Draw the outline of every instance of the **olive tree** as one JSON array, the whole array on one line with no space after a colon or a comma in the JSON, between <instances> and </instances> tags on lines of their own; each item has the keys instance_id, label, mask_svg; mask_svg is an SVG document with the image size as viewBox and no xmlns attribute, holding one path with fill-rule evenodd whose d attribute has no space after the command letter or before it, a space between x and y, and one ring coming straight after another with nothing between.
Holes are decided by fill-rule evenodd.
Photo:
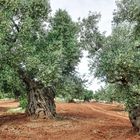
<instances>
[{"instance_id":1,"label":"olive tree","mask_svg":"<svg viewBox=\"0 0 140 140\"><path fill-rule=\"evenodd\" d=\"M84 36L81 36L81 41L83 41L86 49L89 50L90 64L90 69L92 74L96 77L107 83L114 84L118 87L118 91L116 94L121 90L122 96L125 100L126 106L128 110L131 123L136 130L140 131L140 114L139 116L140 108L140 71L140 65L139 34L140 16L139 4L137 0L133 1L134 0L122 0L117 2L118 9L114 13L114 20L112 28L112 32L110 36L106 37L98 31L98 27L97 25L98 21L98 17L94 14L89 16L88 18L84 19L82 29Z\"/></svg>"},{"instance_id":2,"label":"olive tree","mask_svg":"<svg viewBox=\"0 0 140 140\"><path fill-rule=\"evenodd\" d=\"M0 67L0 77L1 81L5 79L6 83L12 83L11 85L17 89L21 86L26 90L23 91L27 93L27 98L28 104L26 108L27 113L32 116L38 116L42 114L44 117L51 118L55 117L56 113L54 100L56 92L56 85L63 76L65 74L72 73L75 69L75 67L79 61L80 53L77 43L77 25L73 22L71 18L66 11L58 10L54 16L55 17L50 17L50 5L48 0L13 0L1 0L0 3L0 60L1 58Z\"/></svg>"}]
</instances>

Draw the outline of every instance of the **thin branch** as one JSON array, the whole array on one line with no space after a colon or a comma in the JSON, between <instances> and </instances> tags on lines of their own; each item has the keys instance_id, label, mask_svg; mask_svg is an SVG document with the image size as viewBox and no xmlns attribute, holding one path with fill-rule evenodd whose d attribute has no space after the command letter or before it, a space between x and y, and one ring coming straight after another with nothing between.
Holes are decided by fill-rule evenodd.
<instances>
[{"instance_id":1,"label":"thin branch","mask_svg":"<svg viewBox=\"0 0 140 140\"><path fill-rule=\"evenodd\" d=\"M18 26L12 18L11 17L11 21L13 22L15 29L16 27L17 32L20 32L20 30Z\"/></svg>"}]
</instances>

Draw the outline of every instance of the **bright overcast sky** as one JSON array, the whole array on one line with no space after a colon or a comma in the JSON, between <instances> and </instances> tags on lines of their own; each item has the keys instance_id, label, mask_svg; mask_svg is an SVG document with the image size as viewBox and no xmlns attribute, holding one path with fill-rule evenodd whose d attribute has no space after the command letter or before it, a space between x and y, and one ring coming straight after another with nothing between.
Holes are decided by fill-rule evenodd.
<instances>
[{"instance_id":1,"label":"bright overcast sky","mask_svg":"<svg viewBox=\"0 0 140 140\"><path fill-rule=\"evenodd\" d=\"M116 7L115 6L115 0L50 0L52 11L54 12L59 8L67 10L68 12L71 16L74 21L76 21L79 17L84 18L82 17L87 17L89 11L96 12L100 12L101 16L101 19L99 24L99 28L101 32L105 31L108 32L105 34L109 35L111 32L111 23L113 15L112 16L113 11ZM88 69L88 63L86 57L82 58L81 62L78 67L79 71L81 75L86 74L87 76L89 72ZM102 85L100 84L99 84L97 80L93 80L92 84L88 88L94 91L98 89ZM90 77L89 79L91 80Z\"/></svg>"}]
</instances>

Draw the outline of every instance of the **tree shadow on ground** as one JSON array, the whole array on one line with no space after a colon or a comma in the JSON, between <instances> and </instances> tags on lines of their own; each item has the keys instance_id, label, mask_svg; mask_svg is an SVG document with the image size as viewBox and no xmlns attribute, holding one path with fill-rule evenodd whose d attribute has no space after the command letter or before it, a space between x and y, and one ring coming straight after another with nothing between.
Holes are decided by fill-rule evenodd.
<instances>
[{"instance_id":1,"label":"tree shadow on ground","mask_svg":"<svg viewBox=\"0 0 140 140\"><path fill-rule=\"evenodd\" d=\"M109 109L109 111L112 111L123 112L126 110L122 108L111 108L113 109Z\"/></svg>"},{"instance_id":2,"label":"tree shadow on ground","mask_svg":"<svg viewBox=\"0 0 140 140\"><path fill-rule=\"evenodd\" d=\"M16 121L19 122L17 121L22 121L23 120L24 121L27 117L28 116L24 113L25 114L21 113L17 113L19 114L11 114L1 115L0 118L0 126L1 126L5 124L11 123Z\"/></svg>"},{"instance_id":3,"label":"tree shadow on ground","mask_svg":"<svg viewBox=\"0 0 140 140\"><path fill-rule=\"evenodd\" d=\"M0 113L1 115L1 111L2 113L7 111L9 108L5 107L0 107Z\"/></svg>"},{"instance_id":4,"label":"tree shadow on ground","mask_svg":"<svg viewBox=\"0 0 140 140\"><path fill-rule=\"evenodd\" d=\"M63 113L58 113L56 118L58 119L56 120L76 120L81 121L79 120L93 119L97 119L97 117L91 114L85 114L81 112L80 113L78 112L67 112Z\"/></svg>"}]
</instances>

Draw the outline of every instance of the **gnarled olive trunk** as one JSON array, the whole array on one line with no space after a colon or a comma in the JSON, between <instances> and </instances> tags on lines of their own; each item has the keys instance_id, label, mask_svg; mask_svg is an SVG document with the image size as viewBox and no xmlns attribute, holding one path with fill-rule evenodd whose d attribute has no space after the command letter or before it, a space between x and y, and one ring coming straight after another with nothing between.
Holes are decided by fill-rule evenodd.
<instances>
[{"instance_id":1,"label":"gnarled olive trunk","mask_svg":"<svg viewBox=\"0 0 140 140\"><path fill-rule=\"evenodd\" d=\"M56 115L56 108L54 100L55 96L55 90L53 86L51 86L45 87L41 82L37 81L36 81L28 76L28 74L24 71L20 69L20 71L19 73L22 80L25 83L27 90L28 104L26 110L27 114L36 118L54 118Z\"/></svg>"},{"instance_id":2,"label":"gnarled olive trunk","mask_svg":"<svg viewBox=\"0 0 140 140\"><path fill-rule=\"evenodd\" d=\"M140 135L140 106L135 106L137 107L133 107L130 111L129 109L129 118L132 125L135 131L139 133Z\"/></svg>"},{"instance_id":3,"label":"gnarled olive trunk","mask_svg":"<svg viewBox=\"0 0 140 140\"><path fill-rule=\"evenodd\" d=\"M28 114L37 118L40 117L47 118L51 118L55 117L56 113L54 98L54 92L52 88L53 87L41 87L41 88L37 85L33 88L31 88L28 94L28 103L26 111Z\"/></svg>"}]
</instances>

